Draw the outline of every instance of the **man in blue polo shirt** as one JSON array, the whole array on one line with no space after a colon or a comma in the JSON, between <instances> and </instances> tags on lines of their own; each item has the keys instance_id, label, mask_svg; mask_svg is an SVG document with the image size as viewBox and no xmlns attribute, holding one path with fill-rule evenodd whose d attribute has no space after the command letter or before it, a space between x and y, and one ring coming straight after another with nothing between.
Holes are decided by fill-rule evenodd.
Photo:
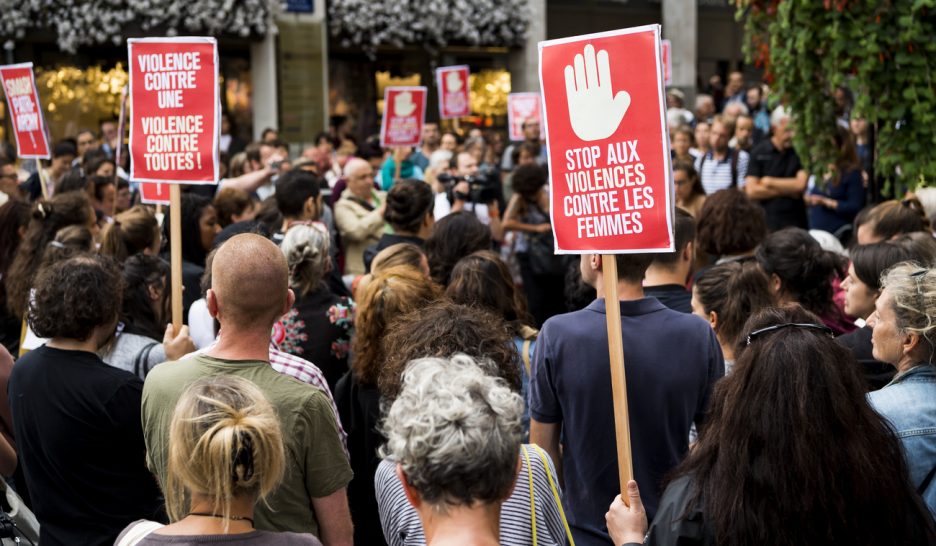
<instances>
[{"instance_id":1,"label":"man in blue polo shirt","mask_svg":"<svg viewBox=\"0 0 936 546\"><path fill-rule=\"evenodd\" d=\"M548 450L564 480L570 525L577 546L611 545L605 524L608 501L620 493L617 461L601 255L582 255L581 264L582 279L597 290L597 299L583 310L554 317L545 322L537 340L531 380L530 407L531 418L530 441ZM641 284L653 254L617 255L620 305L634 472L650 521L656 512L665 476L682 460L688 449L689 430L693 422L699 423L705 413L714 381L724 375L724 362L716 337L707 323L697 317L668 309L654 298L645 298Z\"/></svg>"}]
</instances>

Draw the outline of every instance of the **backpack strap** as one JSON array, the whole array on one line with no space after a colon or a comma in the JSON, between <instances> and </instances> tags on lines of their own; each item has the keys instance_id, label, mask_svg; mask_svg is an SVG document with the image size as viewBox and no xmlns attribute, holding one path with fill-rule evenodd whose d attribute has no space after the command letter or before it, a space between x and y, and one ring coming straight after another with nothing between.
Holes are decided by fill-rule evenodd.
<instances>
[{"instance_id":1,"label":"backpack strap","mask_svg":"<svg viewBox=\"0 0 936 546\"><path fill-rule=\"evenodd\" d=\"M133 373L139 377L143 378L148 373L149 369L148 359L153 348L160 343L157 342L152 342L143 347L134 358L133 363Z\"/></svg>"},{"instance_id":2,"label":"backpack strap","mask_svg":"<svg viewBox=\"0 0 936 546\"><path fill-rule=\"evenodd\" d=\"M934 477L936 477L936 466L934 466L927 475L924 480L917 489L918 494L922 497L931 484Z\"/></svg>"}]
</instances>

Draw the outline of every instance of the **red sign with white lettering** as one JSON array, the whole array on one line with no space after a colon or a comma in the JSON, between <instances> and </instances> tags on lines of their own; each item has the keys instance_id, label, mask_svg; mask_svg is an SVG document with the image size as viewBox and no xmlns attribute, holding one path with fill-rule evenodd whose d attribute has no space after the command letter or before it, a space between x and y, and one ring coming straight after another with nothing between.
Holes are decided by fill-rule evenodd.
<instances>
[{"instance_id":1,"label":"red sign with white lettering","mask_svg":"<svg viewBox=\"0 0 936 546\"><path fill-rule=\"evenodd\" d=\"M659 24L544 42L539 43L541 85L544 98L544 124L546 128L551 189L551 215L557 253L620 253L665 252L673 250L672 219L672 179L665 113Z\"/></svg>"},{"instance_id":2,"label":"red sign with white lettering","mask_svg":"<svg viewBox=\"0 0 936 546\"><path fill-rule=\"evenodd\" d=\"M128 39L130 71L130 123L131 179L135 181L201 184L216 184L218 179L218 150L220 109L218 79L218 53L215 38L186 37L181 38Z\"/></svg>"},{"instance_id":3,"label":"red sign with white lettering","mask_svg":"<svg viewBox=\"0 0 936 546\"><path fill-rule=\"evenodd\" d=\"M524 92L526 93L510 93L508 96L508 118L509 138L513 141L521 141L525 139L523 128L524 124L527 120L531 120L540 123L541 115L541 97L539 93Z\"/></svg>"},{"instance_id":4,"label":"red sign with white lettering","mask_svg":"<svg viewBox=\"0 0 936 546\"><path fill-rule=\"evenodd\" d=\"M436 70L437 85L439 100L440 119L452 119L470 115L469 66L457 66L441 67Z\"/></svg>"},{"instance_id":5,"label":"red sign with white lettering","mask_svg":"<svg viewBox=\"0 0 936 546\"><path fill-rule=\"evenodd\" d=\"M0 79L6 99L8 114L11 118L18 156L22 158L50 158L49 144L46 135L43 116L33 73L33 66L31 62L21 64L0 66Z\"/></svg>"},{"instance_id":6,"label":"red sign with white lettering","mask_svg":"<svg viewBox=\"0 0 936 546\"><path fill-rule=\"evenodd\" d=\"M383 115L381 127L381 146L386 148L391 147L407 147L416 146L420 143L422 127L424 123L427 88L420 86L413 86L409 87L385 87Z\"/></svg>"},{"instance_id":7,"label":"red sign with white lettering","mask_svg":"<svg viewBox=\"0 0 936 546\"><path fill-rule=\"evenodd\" d=\"M168 184L162 183L143 182L139 184L140 190L141 202L147 204L155 204L170 205L170 189Z\"/></svg>"}]
</instances>

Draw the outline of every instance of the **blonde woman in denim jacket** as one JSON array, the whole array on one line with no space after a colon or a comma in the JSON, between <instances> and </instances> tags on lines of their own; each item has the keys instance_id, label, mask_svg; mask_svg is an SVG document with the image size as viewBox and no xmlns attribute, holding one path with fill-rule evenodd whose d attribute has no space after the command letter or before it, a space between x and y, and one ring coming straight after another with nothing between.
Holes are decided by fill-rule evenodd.
<instances>
[{"instance_id":1,"label":"blonde woman in denim jacket","mask_svg":"<svg viewBox=\"0 0 936 546\"><path fill-rule=\"evenodd\" d=\"M936 368L934 364L936 349L936 270L923 268L913 263L907 262L895 266L885 273L882 280L883 290L867 323L873 328L872 341L874 358L892 364L897 372L893 380L885 387L868 395L870 404L890 422L901 442L908 465L911 481L932 513L936 514L936 445Z\"/></svg>"}]
</instances>

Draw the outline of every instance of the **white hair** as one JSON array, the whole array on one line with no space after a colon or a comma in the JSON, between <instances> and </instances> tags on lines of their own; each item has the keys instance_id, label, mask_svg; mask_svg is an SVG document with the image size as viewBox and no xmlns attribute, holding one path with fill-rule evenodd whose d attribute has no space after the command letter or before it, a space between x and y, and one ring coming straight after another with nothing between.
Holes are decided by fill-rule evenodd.
<instances>
[{"instance_id":1,"label":"white hair","mask_svg":"<svg viewBox=\"0 0 936 546\"><path fill-rule=\"evenodd\" d=\"M431 153L429 160L429 168L437 170L443 170L447 169L451 160L453 153L449 150L443 150L439 149Z\"/></svg>"},{"instance_id":2,"label":"white hair","mask_svg":"<svg viewBox=\"0 0 936 546\"><path fill-rule=\"evenodd\" d=\"M381 449L381 455L389 458L401 465L408 482L426 502L443 511L450 506L471 505L476 502L489 503L501 500L509 494L515 481L517 460L521 437L522 398L501 379L488 375L469 355L457 354L448 359L426 358L411 361L403 374L401 391L387 413L381 429L388 441Z\"/></svg>"},{"instance_id":3,"label":"white hair","mask_svg":"<svg viewBox=\"0 0 936 546\"><path fill-rule=\"evenodd\" d=\"M790 110L782 105L778 105L772 112L770 118L770 123L771 127L775 127L779 126L782 121L786 119L790 119L791 115Z\"/></svg>"},{"instance_id":4,"label":"white hair","mask_svg":"<svg viewBox=\"0 0 936 546\"><path fill-rule=\"evenodd\" d=\"M295 225L288 230L280 247L286 259L290 274L290 286L299 292L300 297L317 287L324 277L327 269L330 243L328 231L323 226L315 225Z\"/></svg>"}]
</instances>

